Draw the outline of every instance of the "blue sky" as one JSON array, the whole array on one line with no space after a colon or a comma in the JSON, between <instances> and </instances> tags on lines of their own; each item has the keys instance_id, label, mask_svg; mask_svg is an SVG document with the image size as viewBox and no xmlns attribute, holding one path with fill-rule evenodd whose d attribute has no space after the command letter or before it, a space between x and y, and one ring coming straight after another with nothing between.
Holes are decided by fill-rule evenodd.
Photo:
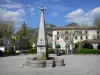
<instances>
[{"instance_id":1,"label":"blue sky","mask_svg":"<svg viewBox=\"0 0 100 75\"><path fill-rule=\"evenodd\" d=\"M34 28L39 26L40 18L40 6L41 4L44 5L45 9L45 17L46 23L48 23L53 24L59 26L63 26L73 22L79 23L77 24L82 25L93 25L93 22L96 17L100 16L100 0L0 0L0 18L1 16L0 21L1 19L6 20L4 19L9 20L13 20L15 22L16 26L16 27L20 27L23 22L25 21L29 26Z\"/></svg>"}]
</instances>

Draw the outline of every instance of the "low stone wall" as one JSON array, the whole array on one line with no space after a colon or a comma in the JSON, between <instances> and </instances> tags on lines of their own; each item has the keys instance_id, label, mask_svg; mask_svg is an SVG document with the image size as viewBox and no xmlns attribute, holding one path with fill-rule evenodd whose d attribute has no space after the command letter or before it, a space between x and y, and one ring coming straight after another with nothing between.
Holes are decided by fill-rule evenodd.
<instances>
[{"instance_id":1,"label":"low stone wall","mask_svg":"<svg viewBox=\"0 0 100 75\"><path fill-rule=\"evenodd\" d=\"M60 59L46 60L35 60L31 58L28 58L24 64L22 65L25 66L36 68L39 68L52 67L52 68L58 66L64 66L64 59Z\"/></svg>"},{"instance_id":2,"label":"low stone wall","mask_svg":"<svg viewBox=\"0 0 100 75\"><path fill-rule=\"evenodd\" d=\"M54 60L45 60L46 62L46 67L55 67L55 63Z\"/></svg>"},{"instance_id":3,"label":"low stone wall","mask_svg":"<svg viewBox=\"0 0 100 75\"><path fill-rule=\"evenodd\" d=\"M55 66L64 66L64 59L55 59Z\"/></svg>"}]
</instances>

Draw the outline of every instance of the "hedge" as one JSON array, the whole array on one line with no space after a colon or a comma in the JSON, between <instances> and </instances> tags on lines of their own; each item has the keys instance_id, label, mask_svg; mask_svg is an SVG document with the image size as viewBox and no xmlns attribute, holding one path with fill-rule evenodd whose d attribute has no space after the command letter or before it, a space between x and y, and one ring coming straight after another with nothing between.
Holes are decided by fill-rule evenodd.
<instances>
[{"instance_id":1,"label":"hedge","mask_svg":"<svg viewBox=\"0 0 100 75\"><path fill-rule=\"evenodd\" d=\"M50 54L55 54L55 49L51 48L48 49L49 53Z\"/></svg>"},{"instance_id":2,"label":"hedge","mask_svg":"<svg viewBox=\"0 0 100 75\"><path fill-rule=\"evenodd\" d=\"M0 50L0 56L3 56L3 51Z\"/></svg>"},{"instance_id":3,"label":"hedge","mask_svg":"<svg viewBox=\"0 0 100 75\"><path fill-rule=\"evenodd\" d=\"M6 50L3 52L4 56L15 55L17 53L13 50Z\"/></svg>"},{"instance_id":4,"label":"hedge","mask_svg":"<svg viewBox=\"0 0 100 75\"><path fill-rule=\"evenodd\" d=\"M5 50L4 52L0 50L0 54L1 58L3 56L8 56L17 55L17 53L13 50Z\"/></svg>"},{"instance_id":5,"label":"hedge","mask_svg":"<svg viewBox=\"0 0 100 75\"><path fill-rule=\"evenodd\" d=\"M24 51L21 53L28 54L36 54L37 52L37 48L31 49L33 48L29 49L28 51ZM48 53L50 54L54 54L55 52L55 50L51 48L48 48Z\"/></svg>"},{"instance_id":6,"label":"hedge","mask_svg":"<svg viewBox=\"0 0 100 75\"><path fill-rule=\"evenodd\" d=\"M0 56L7 56L16 55L17 53L13 50L5 50L4 52L0 51ZM25 54L36 54L37 52L37 48L32 49L34 48L32 48L27 51L23 51L20 53ZM55 52L55 50L51 48L48 48L48 53L50 54L54 54Z\"/></svg>"},{"instance_id":7,"label":"hedge","mask_svg":"<svg viewBox=\"0 0 100 75\"><path fill-rule=\"evenodd\" d=\"M27 53L34 53L32 54L37 53L37 48L33 48L35 49L32 48L30 49L29 50Z\"/></svg>"},{"instance_id":8,"label":"hedge","mask_svg":"<svg viewBox=\"0 0 100 75\"><path fill-rule=\"evenodd\" d=\"M100 50L87 49L80 49L82 50L78 50L77 49L76 54L100 54Z\"/></svg>"}]
</instances>

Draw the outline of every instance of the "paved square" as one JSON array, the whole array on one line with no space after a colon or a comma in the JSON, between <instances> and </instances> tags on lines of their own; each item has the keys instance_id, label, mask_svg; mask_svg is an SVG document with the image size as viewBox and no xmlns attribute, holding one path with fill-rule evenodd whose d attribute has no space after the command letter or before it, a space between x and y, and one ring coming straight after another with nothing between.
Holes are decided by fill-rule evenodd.
<instances>
[{"instance_id":1,"label":"paved square","mask_svg":"<svg viewBox=\"0 0 100 75\"><path fill-rule=\"evenodd\" d=\"M65 62L66 65L64 66L52 68L33 68L29 67L19 68L20 64L24 62L27 59L25 58L37 56L35 55L29 54L31 55L21 55L17 56L1 57L0 60L0 75L100 75L100 55L71 55L57 56L60 58L64 58ZM51 56L55 56L56 58L56 55L49 55Z\"/></svg>"}]
</instances>

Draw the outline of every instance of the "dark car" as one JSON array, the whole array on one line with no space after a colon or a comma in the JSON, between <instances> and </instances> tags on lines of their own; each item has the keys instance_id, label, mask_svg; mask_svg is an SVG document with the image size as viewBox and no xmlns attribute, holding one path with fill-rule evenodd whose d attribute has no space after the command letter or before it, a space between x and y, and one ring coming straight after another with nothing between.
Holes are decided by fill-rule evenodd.
<instances>
[{"instance_id":1,"label":"dark car","mask_svg":"<svg viewBox=\"0 0 100 75\"><path fill-rule=\"evenodd\" d=\"M66 54L65 50L57 50L57 54L56 52L57 56L64 55Z\"/></svg>"},{"instance_id":2,"label":"dark car","mask_svg":"<svg viewBox=\"0 0 100 75\"><path fill-rule=\"evenodd\" d=\"M66 54L65 50L59 50L60 55L65 55Z\"/></svg>"}]
</instances>

